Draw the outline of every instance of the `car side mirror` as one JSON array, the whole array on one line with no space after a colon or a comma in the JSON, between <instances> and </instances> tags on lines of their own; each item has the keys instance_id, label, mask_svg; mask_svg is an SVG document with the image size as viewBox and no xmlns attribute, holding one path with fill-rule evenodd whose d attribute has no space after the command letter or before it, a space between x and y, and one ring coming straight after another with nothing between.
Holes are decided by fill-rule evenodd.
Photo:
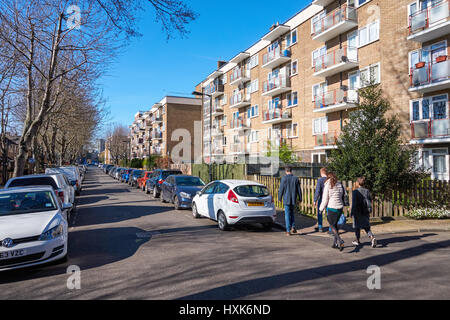
<instances>
[{"instance_id":1,"label":"car side mirror","mask_svg":"<svg viewBox=\"0 0 450 320\"><path fill-rule=\"evenodd\" d=\"M202 195L202 191L197 191L196 194L200 196Z\"/></svg>"},{"instance_id":2,"label":"car side mirror","mask_svg":"<svg viewBox=\"0 0 450 320\"><path fill-rule=\"evenodd\" d=\"M70 203L65 203L62 205L62 209L65 210L69 210L73 208L73 205Z\"/></svg>"}]
</instances>

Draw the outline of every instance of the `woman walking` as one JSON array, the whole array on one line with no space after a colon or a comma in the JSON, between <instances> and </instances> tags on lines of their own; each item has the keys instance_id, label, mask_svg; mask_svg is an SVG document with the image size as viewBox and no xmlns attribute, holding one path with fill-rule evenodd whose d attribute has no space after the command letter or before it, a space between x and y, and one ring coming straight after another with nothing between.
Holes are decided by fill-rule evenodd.
<instances>
[{"instance_id":1,"label":"woman walking","mask_svg":"<svg viewBox=\"0 0 450 320\"><path fill-rule=\"evenodd\" d=\"M357 189L353 191L352 196L352 202L351 215L353 218L353 225L355 232L356 240L351 243L356 246L361 245L360 240L361 229L364 229L367 234L370 238L372 247L375 248L377 245L377 241L374 235L371 230L370 221L370 214L372 211L372 198L369 190L365 188L365 177L361 177L357 179L356 184Z\"/></svg>"},{"instance_id":2,"label":"woman walking","mask_svg":"<svg viewBox=\"0 0 450 320\"><path fill-rule=\"evenodd\" d=\"M346 195L345 189L341 182L339 182L335 174L330 171L327 175L327 182L326 180L323 193L322 202L319 209L320 211L327 210L327 219L334 236L334 240L332 248L337 248L342 251L344 248L344 242L341 238L339 234L338 222L343 212L345 204L344 199Z\"/></svg>"}]
</instances>

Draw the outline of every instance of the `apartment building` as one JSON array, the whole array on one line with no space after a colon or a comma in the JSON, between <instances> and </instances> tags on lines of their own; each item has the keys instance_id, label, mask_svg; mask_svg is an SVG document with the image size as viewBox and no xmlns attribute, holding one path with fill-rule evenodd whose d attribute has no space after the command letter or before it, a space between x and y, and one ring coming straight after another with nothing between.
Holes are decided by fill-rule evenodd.
<instances>
[{"instance_id":1,"label":"apartment building","mask_svg":"<svg viewBox=\"0 0 450 320\"><path fill-rule=\"evenodd\" d=\"M403 125L403 139L406 144L418 145L417 165L429 169L435 179L449 180L449 157L450 131L448 97L450 89L450 62L447 54L450 30L450 9L448 0L397 0L316 0L285 22L273 25L267 33L249 48L239 53L226 63L220 63L217 69L198 85L195 90L204 92L203 107L203 153L205 161L234 161L239 157L248 161L266 153L268 147L288 143L303 162L322 162L326 160L351 112L355 110L358 99L357 90L372 82L380 83L385 96Z\"/></svg>"},{"instance_id":2,"label":"apartment building","mask_svg":"<svg viewBox=\"0 0 450 320\"><path fill-rule=\"evenodd\" d=\"M166 96L159 102L153 105L151 109L148 113L147 121L148 131L148 137L150 154L164 157L168 156L173 158L180 157L186 160L186 162L192 162L195 156L194 152L195 140L195 128L196 124L201 125L201 99L186 97L182 97ZM190 150L186 150L191 155L184 155L182 151L173 156L172 152L174 147L184 141L190 141ZM201 133L199 133L197 139L200 145ZM177 137L179 132L182 137Z\"/></svg>"},{"instance_id":3,"label":"apartment building","mask_svg":"<svg viewBox=\"0 0 450 320\"><path fill-rule=\"evenodd\" d=\"M135 119L133 123L130 127L130 151L131 159L140 159L148 157L150 154L150 144L151 140L150 137L150 133L152 125L150 119L150 111L140 111L135 114Z\"/></svg>"}]
</instances>

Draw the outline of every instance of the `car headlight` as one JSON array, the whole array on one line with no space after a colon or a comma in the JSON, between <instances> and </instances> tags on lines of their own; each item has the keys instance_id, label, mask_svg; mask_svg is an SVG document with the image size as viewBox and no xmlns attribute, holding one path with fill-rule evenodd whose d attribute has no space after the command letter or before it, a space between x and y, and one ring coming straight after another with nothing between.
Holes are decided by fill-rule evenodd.
<instances>
[{"instance_id":1,"label":"car headlight","mask_svg":"<svg viewBox=\"0 0 450 320\"><path fill-rule=\"evenodd\" d=\"M63 231L64 231L62 220L59 218L54 218L48 225L45 230L41 235L39 239L40 241L51 240L57 238L63 235Z\"/></svg>"},{"instance_id":2,"label":"car headlight","mask_svg":"<svg viewBox=\"0 0 450 320\"><path fill-rule=\"evenodd\" d=\"M187 193L183 192L180 192L180 196L183 198L187 199L191 199L191 195Z\"/></svg>"}]
</instances>

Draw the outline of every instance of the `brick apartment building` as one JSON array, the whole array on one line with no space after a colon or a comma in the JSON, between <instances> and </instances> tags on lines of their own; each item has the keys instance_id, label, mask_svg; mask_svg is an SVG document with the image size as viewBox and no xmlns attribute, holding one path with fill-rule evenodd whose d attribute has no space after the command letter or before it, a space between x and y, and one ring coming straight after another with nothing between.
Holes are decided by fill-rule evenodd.
<instances>
[{"instance_id":1,"label":"brick apartment building","mask_svg":"<svg viewBox=\"0 0 450 320\"><path fill-rule=\"evenodd\" d=\"M191 139L191 150L194 151L195 137L195 123L201 123L201 99L188 97L178 97L168 96L152 106L151 110L147 111L139 112L135 115L135 122L130 126L131 146L131 152L132 158L144 158L150 155L167 156L172 157L172 149L181 142L172 138L174 131L180 129L189 133L190 137L182 137ZM191 152L190 162L194 160L194 152ZM198 142L202 136L198 136Z\"/></svg>"},{"instance_id":2,"label":"brick apartment building","mask_svg":"<svg viewBox=\"0 0 450 320\"><path fill-rule=\"evenodd\" d=\"M303 162L323 162L333 148L349 113L355 109L358 98L357 90L372 80L380 84L385 96L391 102L392 110L400 119L404 128L403 137L405 143L419 145L417 164L428 168L435 179L449 180L449 161L450 129L448 96L450 89L450 62L447 54L450 29L450 12L449 1L417 0L379 0L316 0L284 23L272 26L271 30L249 48L239 53L228 62L220 62L217 70L212 73L196 87L196 91L203 91L203 156L206 161L232 161L243 156L247 161L258 155L265 155L268 140L271 145L289 144ZM209 96L212 100L212 114L210 110Z\"/></svg>"}]
</instances>

